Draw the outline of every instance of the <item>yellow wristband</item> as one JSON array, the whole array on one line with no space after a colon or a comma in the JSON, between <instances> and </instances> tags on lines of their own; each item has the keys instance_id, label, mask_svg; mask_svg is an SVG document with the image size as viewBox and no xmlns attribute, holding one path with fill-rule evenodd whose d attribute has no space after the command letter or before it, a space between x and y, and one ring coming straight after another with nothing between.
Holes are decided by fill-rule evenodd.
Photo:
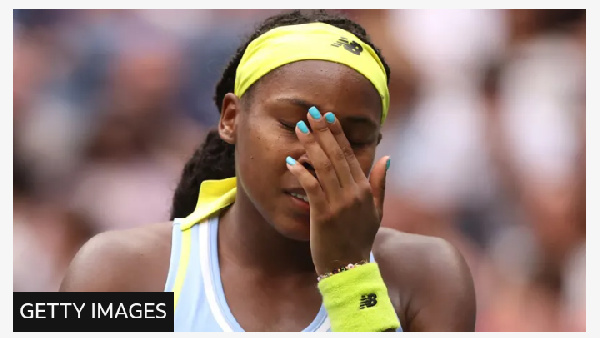
<instances>
[{"instance_id":1,"label":"yellow wristband","mask_svg":"<svg viewBox=\"0 0 600 338\"><path fill-rule=\"evenodd\" d=\"M378 332L390 329L396 329L400 327L400 323L390 299L378 267L377 263L367 263L322 279L318 284L319 289L323 299L324 306L328 314L333 332Z\"/></svg>"}]
</instances>

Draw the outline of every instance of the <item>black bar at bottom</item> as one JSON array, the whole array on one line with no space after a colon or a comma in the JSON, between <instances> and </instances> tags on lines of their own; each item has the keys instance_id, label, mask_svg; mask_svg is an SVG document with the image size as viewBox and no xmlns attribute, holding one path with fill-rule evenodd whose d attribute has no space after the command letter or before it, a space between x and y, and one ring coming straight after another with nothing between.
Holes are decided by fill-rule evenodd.
<instances>
[{"instance_id":1,"label":"black bar at bottom","mask_svg":"<svg viewBox=\"0 0 600 338\"><path fill-rule=\"evenodd\" d=\"M53 292L13 292L13 332L174 332L174 297L172 292L141 292L137 293L115 292L75 292L71 293Z\"/></svg>"}]
</instances>

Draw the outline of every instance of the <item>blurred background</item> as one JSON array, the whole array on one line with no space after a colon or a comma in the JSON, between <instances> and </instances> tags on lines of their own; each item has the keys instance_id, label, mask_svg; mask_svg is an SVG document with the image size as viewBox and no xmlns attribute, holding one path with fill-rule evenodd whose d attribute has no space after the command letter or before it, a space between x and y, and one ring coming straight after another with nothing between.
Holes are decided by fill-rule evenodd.
<instances>
[{"instance_id":1,"label":"blurred background","mask_svg":"<svg viewBox=\"0 0 600 338\"><path fill-rule=\"evenodd\" d=\"M586 37L585 10L339 10L364 26L392 69L390 112L377 155L391 154L383 227L445 238L459 248L467 260L475 280L478 306L476 331L585 331L586 286L585 153ZM13 10L13 126L14 130L13 247L13 291L55 291L75 251L93 235L107 230L132 227L168 220L170 201L184 163L220 117L212 101L213 89L231 55L259 21L281 10Z\"/></svg>"}]
</instances>

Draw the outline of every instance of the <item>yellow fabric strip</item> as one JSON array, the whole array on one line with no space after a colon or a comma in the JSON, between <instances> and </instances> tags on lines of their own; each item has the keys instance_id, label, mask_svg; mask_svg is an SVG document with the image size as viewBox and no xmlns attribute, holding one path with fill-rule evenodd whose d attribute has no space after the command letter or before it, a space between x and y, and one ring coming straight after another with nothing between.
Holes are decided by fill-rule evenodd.
<instances>
[{"instance_id":1,"label":"yellow fabric strip","mask_svg":"<svg viewBox=\"0 0 600 338\"><path fill-rule=\"evenodd\" d=\"M236 70L235 91L236 96L241 97L252 84L271 71L283 65L303 60L322 60L340 63L352 68L367 78L373 85L379 94L382 102L382 110L381 123L383 124L388 113L390 98L384 66L374 50L368 45L349 32L331 25L322 23L310 23L306 24L291 25L274 28L252 41L248 46Z\"/></svg>"},{"instance_id":2,"label":"yellow fabric strip","mask_svg":"<svg viewBox=\"0 0 600 338\"><path fill-rule=\"evenodd\" d=\"M235 177L218 180L209 180L203 181L201 185L197 204L194 212L185 218L181 223L181 230L184 231L190 228L196 224L205 220L216 213L220 210L230 205L235 201L236 190L236 177Z\"/></svg>"},{"instance_id":3,"label":"yellow fabric strip","mask_svg":"<svg viewBox=\"0 0 600 338\"><path fill-rule=\"evenodd\" d=\"M176 309L181 292L184 283L190 256L191 250L191 237L192 231L188 229L187 231L183 231L181 241L181 247L179 263L174 286L173 290L174 294L174 309Z\"/></svg>"}]
</instances>

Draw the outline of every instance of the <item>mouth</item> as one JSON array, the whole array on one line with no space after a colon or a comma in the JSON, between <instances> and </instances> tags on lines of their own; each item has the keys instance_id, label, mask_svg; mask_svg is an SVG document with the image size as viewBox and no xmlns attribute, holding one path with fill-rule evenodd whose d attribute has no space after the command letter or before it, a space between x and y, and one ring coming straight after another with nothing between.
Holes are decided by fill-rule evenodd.
<instances>
[{"instance_id":1,"label":"mouth","mask_svg":"<svg viewBox=\"0 0 600 338\"><path fill-rule=\"evenodd\" d=\"M294 189L287 189L284 191L286 195L288 195L292 205L294 209L304 214L310 211L310 207L309 200L304 190L300 188L296 188Z\"/></svg>"},{"instance_id":2,"label":"mouth","mask_svg":"<svg viewBox=\"0 0 600 338\"><path fill-rule=\"evenodd\" d=\"M295 198L299 199L309 204L309 201L307 196L302 194L290 192L289 195L290 195Z\"/></svg>"}]
</instances>

